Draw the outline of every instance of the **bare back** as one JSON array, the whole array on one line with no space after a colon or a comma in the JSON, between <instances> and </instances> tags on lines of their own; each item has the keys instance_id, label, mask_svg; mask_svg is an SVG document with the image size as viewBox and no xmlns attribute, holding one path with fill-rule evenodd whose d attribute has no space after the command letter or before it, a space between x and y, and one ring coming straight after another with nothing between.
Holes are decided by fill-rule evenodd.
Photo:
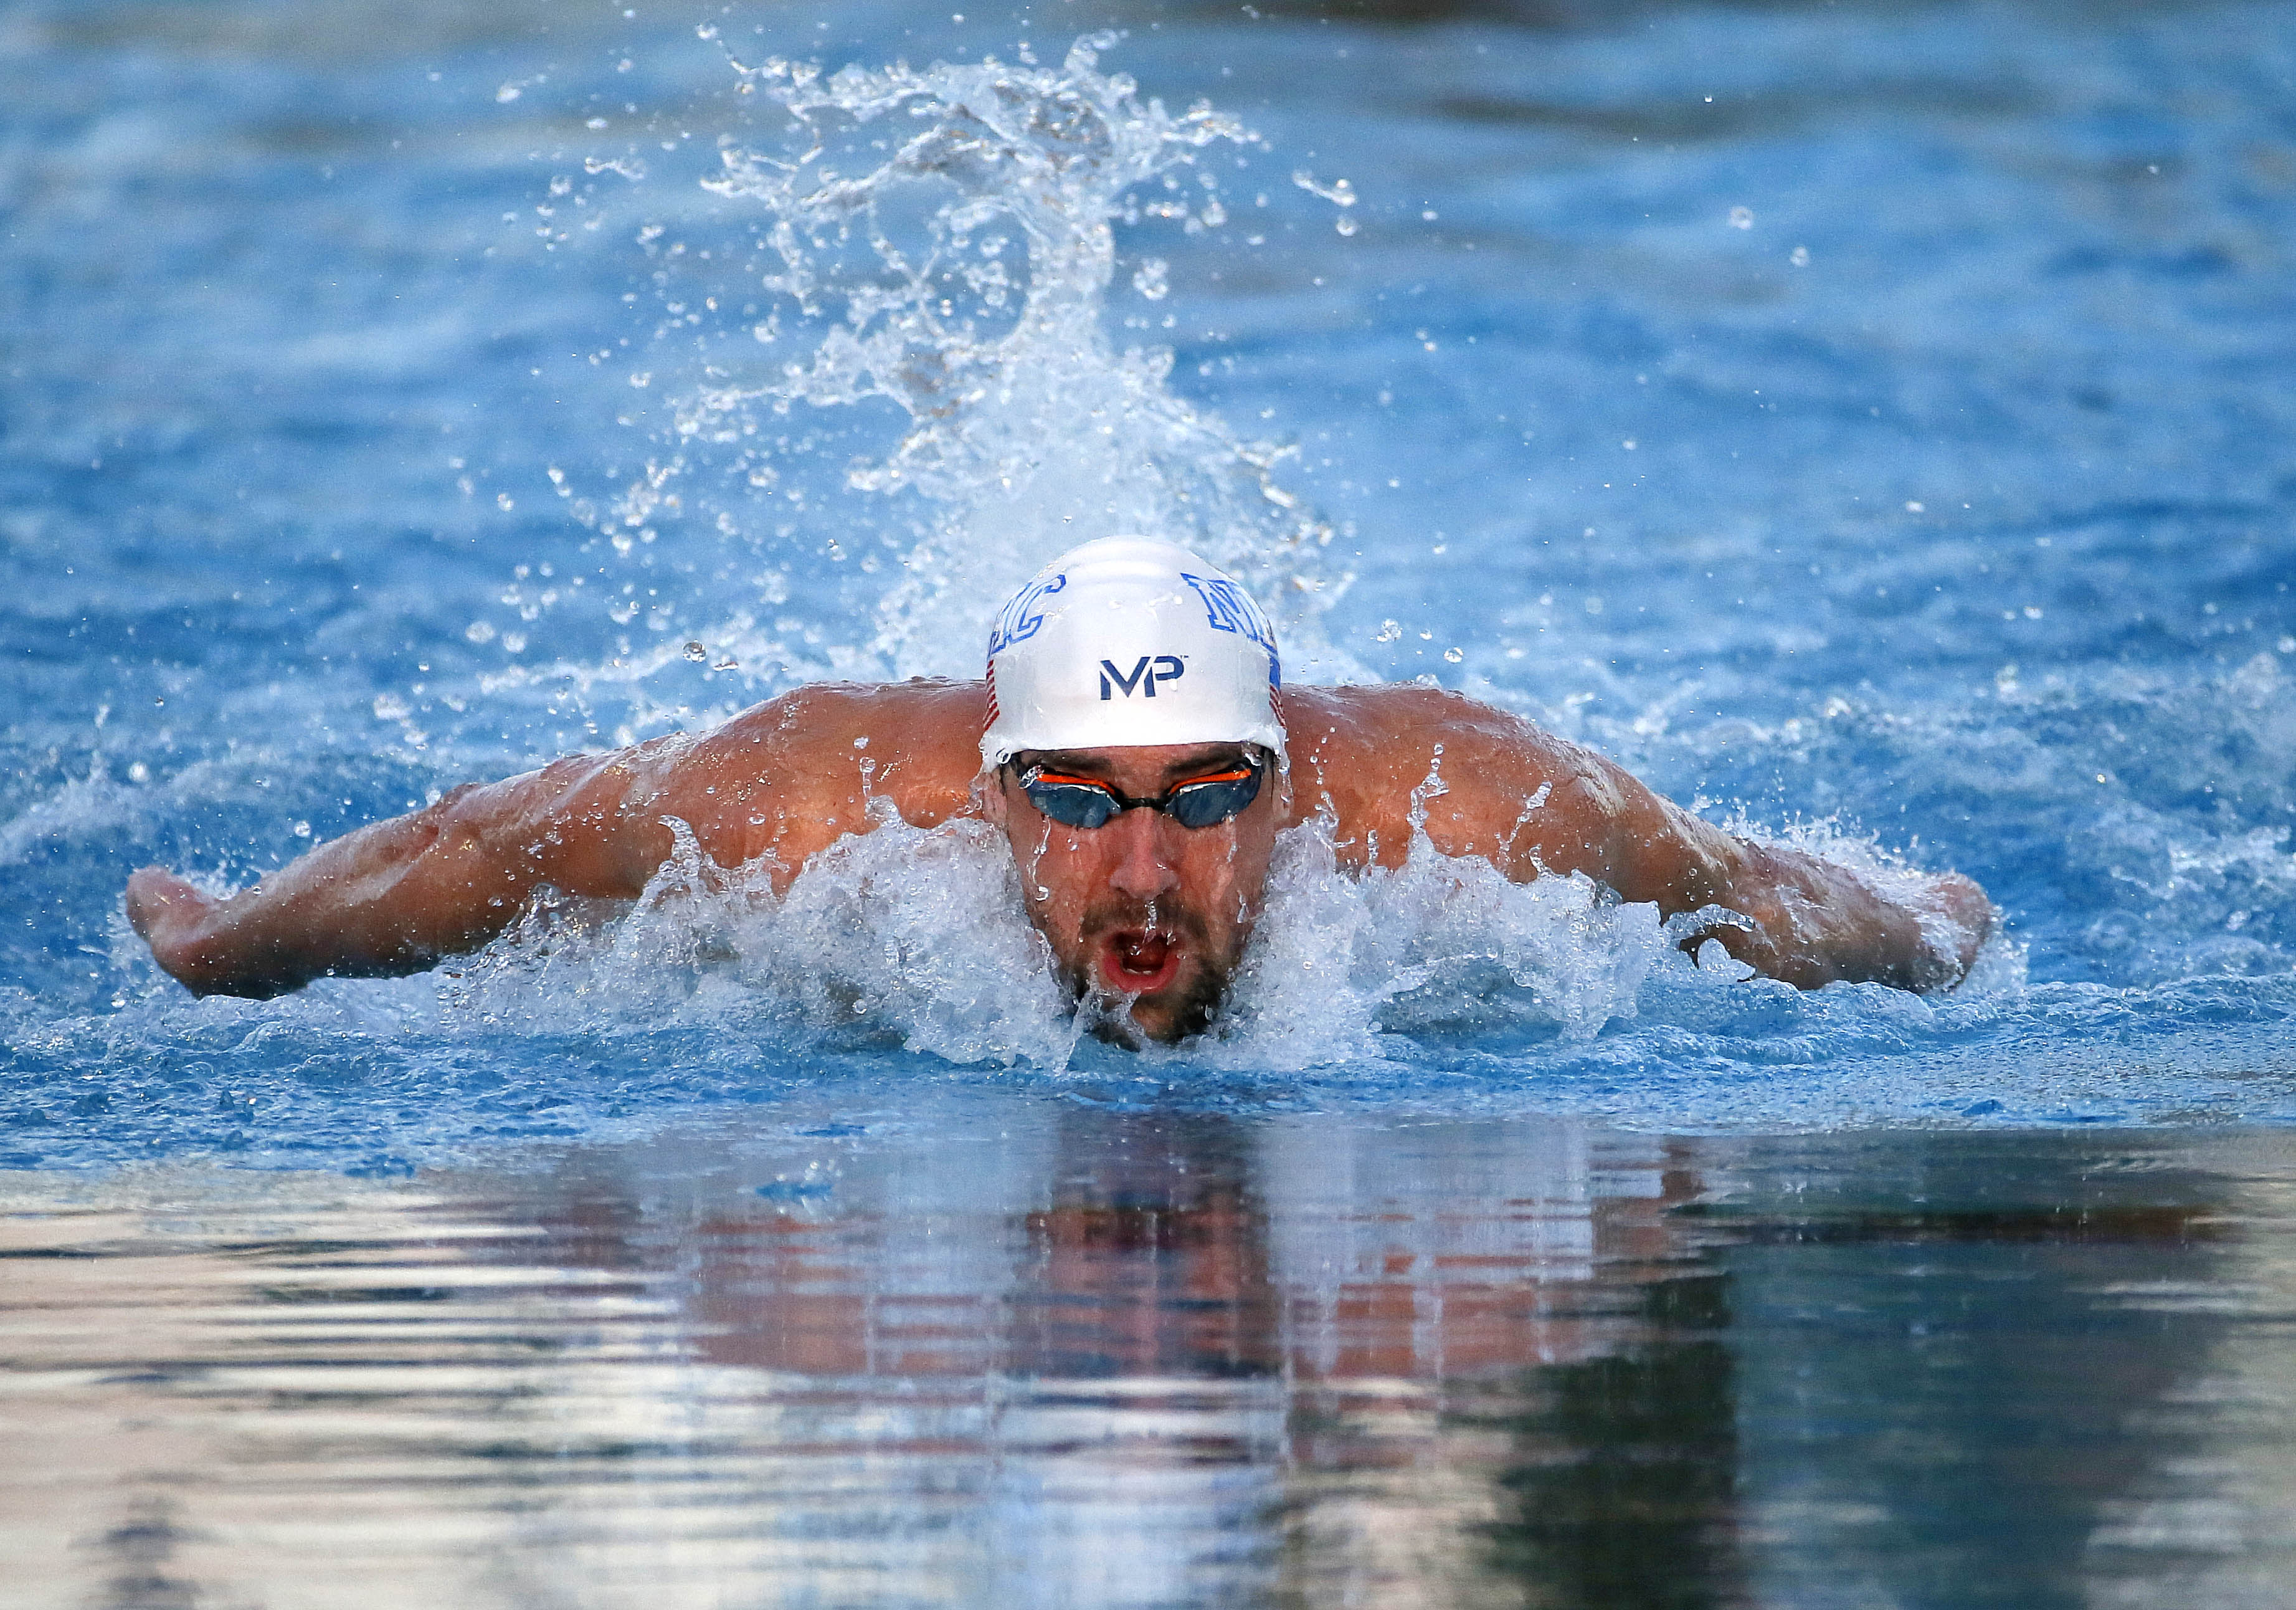
<instances>
[{"instance_id":1,"label":"bare back","mask_svg":"<svg viewBox=\"0 0 2296 1610\"><path fill-rule=\"evenodd\" d=\"M1445 854L1488 858L1511 873L1585 871L1608 883L1618 871L1608 823L1621 803L1620 784L1644 792L1589 752L1554 738L1529 722L1459 695L1414 686L1287 688L1276 697L1291 752L1284 826L1319 817L1330 823L1344 864L1400 864L1412 839L1415 812L1433 844ZM783 885L814 855L845 835L870 831L872 801L889 801L905 822L925 828L973 812L986 698L983 683L918 680L894 685L817 685L764 702L704 736L661 739L619 760L628 781L619 813L635 840L634 867L660 866L669 841L645 834L648 822L672 816L687 822L711 858L730 868L763 859Z\"/></svg>"},{"instance_id":2,"label":"bare back","mask_svg":"<svg viewBox=\"0 0 2296 1610\"><path fill-rule=\"evenodd\" d=\"M843 837L872 831L886 804L920 828L977 812L984 684L919 679L895 685L819 685L775 697L703 735L674 735L627 751L569 758L515 778L456 789L430 809L350 834L227 900L213 900L175 875L150 867L130 878L127 912L168 970L201 992L275 993L322 974L407 972L486 942L545 883L576 895L632 899L674 852L671 818L685 822L712 862L762 869L781 891L812 858ZM1927 941L1918 915L1880 898L1846 870L1798 853L1742 842L1677 809L1599 756L1488 705L1434 688L1375 687L1284 689L1275 703L1290 747L1282 824L1324 819L1345 866L1399 865L1421 830L1437 853L1487 859L1511 879L1579 872L1666 915L1723 905L1752 919L1752 930L1717 932L1731 953L1771 974L1806 986L1849 976L1923 989L1960 975L1991 923L1981 892L1965 880L1937 880L1938 904L1966 937L1949 957Z\"/></svg>"},{"instance_id":3,"label":"bare back","mask_svg":"<svg viewBox=\"0 0 2296 1610\"><path fill-rule=\"evenodd\" d=\"M1420 832L1439 854L1487 860L1512 880L1582 873L1628 901L1654 903L1664 916L1721 905L1751 919L1754 928L1714 931L1732 954L1768 973L1808 987L1849 976L1923 989L1960 975L1990 926L1990 910L1973 883L1949 877L1934 883L1935 910L1962 934L1947 956L1927 937L1919 914L1882 898L1848 870L1792 850L1741 841L1664 800L1612 763L1521 718L1449 691L1413 686L1290 687L1275 698L1290 752L1283 826L1322 818L1345 867L1399 866ZM871 799L887 799L911 826L930 826L977 810L978 741L987 706L983 684L917 681L899 685L816 686L769 701L706 737L640 760L626 814L635 826L649 816L681 816L721 866L767 859L778 889L838 837L871 829Z\"/></svg>"}]
</instances>

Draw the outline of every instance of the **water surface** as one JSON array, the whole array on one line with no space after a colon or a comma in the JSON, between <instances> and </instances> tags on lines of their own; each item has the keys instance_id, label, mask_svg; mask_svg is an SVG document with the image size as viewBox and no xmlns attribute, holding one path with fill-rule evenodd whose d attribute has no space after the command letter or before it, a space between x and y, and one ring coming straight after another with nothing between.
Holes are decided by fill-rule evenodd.
<instances>
[{"instance_id":1,"label":"water surface","mask_svg":"<svg viewBox=\"0 0 2296 1610\"><path fill-rule=\"evenodd\" d=\"M2286 385L2296 328L2296 16L2286 4L1743 8L829 7L21 0L0 31L0 1195L5 1195L6 1590L37 1605L374 1602L2287 1604L2288 1233L2296 436ZM323 839L476 778L712 720L808 678L972 672L988 607L1084 522L1195 542L1264 590L1304 678L1434 678L1595 745L1717 822L1814 845L1883 880L1954 866L1993 891L2005 932L1959 994L1793 990L1692 968L1642 909L1447 867L1350 883L1300 840L1223 1033L1143 1057L1081 1041L1032 957L995 849L960 830L861 840L775 902L676 867L630 912L542 903L488 953L417 980L325 982L280 1002L193 1001L154 970L119 915L126 872L155 859L234 888Z\"/></svg>"},{"instance_id":2,"label":"water surface","mask_svg":"<svg viewBox=\"0 0 2296 1610\"><path fill-rule=\"evenodd\" d=\"M1391 1119L1136 1110L972 1089L873 1114L849 1091L615 1146L574 1144L398 1182L181 1165L91 1179L17 1175L5 1203L11 1444L4 1542L22 1603L872 1604L1913 1605L2283 1604L2296 1548L2285 1450L2296 1414L2296 1175L2274 1136L2201 1131L1661 1139L1556 1120Z\"/></svg>"}]
</instances>

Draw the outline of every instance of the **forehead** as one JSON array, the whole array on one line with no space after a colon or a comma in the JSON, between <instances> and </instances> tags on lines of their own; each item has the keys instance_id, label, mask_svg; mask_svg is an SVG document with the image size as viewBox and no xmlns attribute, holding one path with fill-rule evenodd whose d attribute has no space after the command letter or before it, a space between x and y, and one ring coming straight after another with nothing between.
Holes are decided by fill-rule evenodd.
<instances>
[{"instance_id":1,"label":"forehead","mask_svg":"<svg viewBox=\"0 0 2296 1610\"><path fill-rule=\"evenodd\" d=\"M1236 741L1182 745L1119 746L1085 750L1026 751L1013 754L1011 763L1018 771L1032 768L1112 781L1128 778L1182 779L1191 775L1232 768L1247 760L1255 752L1252 746Z\"/></svg>"}]
</instances>

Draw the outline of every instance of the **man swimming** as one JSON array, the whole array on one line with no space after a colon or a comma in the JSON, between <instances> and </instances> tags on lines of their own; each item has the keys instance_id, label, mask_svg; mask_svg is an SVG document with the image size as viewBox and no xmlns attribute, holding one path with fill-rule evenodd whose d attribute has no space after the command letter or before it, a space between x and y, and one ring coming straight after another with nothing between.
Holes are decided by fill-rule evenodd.
<instances>
[{"instance_id":1,"label":"man swimming","mask_svg":"<svg viewBox=\"0 0 2296 1610\"><path fill-rule=\"evenodd\" d=\"M706 735L675 735L616 752L571 757L498 784L459 786L428 809L350 833L235 895L218 900L156 867L130 877L127 913L161 966L196 993L273 997L318 977L409 973L488 943L545 886L573 896L634 899L673 853L676 820L718 867L755 869L779 895L821 850L877 826L887 806L917 828L972 815L1000 828L1015 858L1027 914L1071 995L1118 1027L1174 1042L1211 1024L1259 917L1278 833L1318 822L1343 867L1397 867L1419 843L1445 857L1483 858L1513 881L1578 873L1661 916L1728 910L1681 941L1686 949L1715 938L1740 963L1804 988L1857 979L1915 990L1949 988L1964 975L1993 924L1982 890L1955 874L1927 880L1908 901L1885 899L1849 870L1802 852L1738 840L1662 799L1602 757L1464 695L1418 686L1283 687L1274 630L1240 585L1180 547L1120 536L1087 543L1053 563L1009 602L993 626L984 681L811 686L763 702Z\"/></svg>"}]
</instances>

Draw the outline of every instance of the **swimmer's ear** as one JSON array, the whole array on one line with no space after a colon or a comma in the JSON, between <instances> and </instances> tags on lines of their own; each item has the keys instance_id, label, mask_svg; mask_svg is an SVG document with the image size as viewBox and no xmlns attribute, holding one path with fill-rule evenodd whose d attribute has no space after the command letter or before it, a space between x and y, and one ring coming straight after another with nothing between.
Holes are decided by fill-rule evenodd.
<instances>
[{"instance_id":1,"label":"swimmer's ear","mask_svg":"<svg viewBox=\"0 0 2296 1610\"><path fill-rule=\"evenodd\" d=\"M1288 748L1281 752L1266 752L1270 776L1275 784L1275 795L1278 817L1288 817L1292 797L1292 769Z\"/></svg>"},{"instance_id":2,"label":"swimmer's ear","mask_svg":"<svg viewBox=\"0 0 2296 1610\"><path fill-rule=\"evenodd\" d=\"M975 778L972 792L978 809L984 819L1001 831L1007 826L1009 817L1008 802L1004 789L1004 767L985 768Z\"/></svg>"}]
</instances>

